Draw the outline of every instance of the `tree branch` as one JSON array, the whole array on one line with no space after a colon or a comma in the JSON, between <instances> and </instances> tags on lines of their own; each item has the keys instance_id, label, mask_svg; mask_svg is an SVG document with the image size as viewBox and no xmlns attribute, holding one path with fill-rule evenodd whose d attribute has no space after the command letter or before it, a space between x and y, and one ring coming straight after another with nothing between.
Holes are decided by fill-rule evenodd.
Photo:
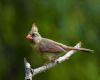
<instances>
[{"instance_id":1,"label":"tree branch","mask_svg":"<svg viewBox=\"0 0 100 80\"><path fill-rule=\"evenodd\" d=\"M71 50L67 52L64 56L60 57L59 58L54 61L56 62L52 62L37 68L33 69L32 70L31 66L29 62L27 62L27 61L24 57L25 70L25 80L32 80L32 76L33 77L37 74L42 72L48 70L48 69L53 67L59 63L63 62L64 61L69 59L76 51L77 50ZM81 43L82 42L78 43L75 47L77 48L81 47Z\"/></svg>"}]
</instances>

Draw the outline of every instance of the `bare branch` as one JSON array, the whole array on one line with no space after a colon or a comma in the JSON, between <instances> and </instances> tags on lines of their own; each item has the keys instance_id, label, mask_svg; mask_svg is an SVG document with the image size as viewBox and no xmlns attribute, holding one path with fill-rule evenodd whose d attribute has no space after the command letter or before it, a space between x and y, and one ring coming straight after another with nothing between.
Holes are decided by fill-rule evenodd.
<instances>
[{"instance_id":1,"label":"bare branch","mask_svg":"<svg viewBox=\"0 0 100 80\"><path fill-rule=\"evenodd\" d=\"M26 58L24 58L25 70L25 80L32 80L32 71L30 63L27 62Z\"/></svg>"},{"instance_id":2,"label":"bare branch","mask_svg":"<svg viewBox=\"0 0 100 80\"><path fill-rule=\"evenodd\" d=\"M25 80L32 80L32 75L34 78L35 75L44 71L48 70L48 69L53 67L59 63L63 62L64 61L69 59L76 51L77 50L71 50L67 52L64 56L60 57L59 58L54 61L56 62L52 62L37 68L33 69L32 70L31 66L29 62L27 62L27 61L24 57L25 69ZM81 43L82 42L78 43L75 47L77 48L81 47Z\"/></svg>"}]
</instances>

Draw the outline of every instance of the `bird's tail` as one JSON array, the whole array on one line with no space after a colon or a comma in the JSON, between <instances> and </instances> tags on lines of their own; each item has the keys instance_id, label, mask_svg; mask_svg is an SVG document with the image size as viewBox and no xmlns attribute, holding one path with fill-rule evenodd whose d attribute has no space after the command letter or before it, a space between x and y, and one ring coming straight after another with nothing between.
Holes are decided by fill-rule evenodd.
<instances>
[{"instance_id":1,"label":"bird's tail","mask_svg":"<svg viewBox=\"0 0 100 80\"><path fill-rule=\"evenodd\" d=\"M83 48L78 48L66 46L66 47L63 48L66 50L76 50L85 52L89 52L93 53L94 51L94 50Z\"/></svg>"}]
</instances>

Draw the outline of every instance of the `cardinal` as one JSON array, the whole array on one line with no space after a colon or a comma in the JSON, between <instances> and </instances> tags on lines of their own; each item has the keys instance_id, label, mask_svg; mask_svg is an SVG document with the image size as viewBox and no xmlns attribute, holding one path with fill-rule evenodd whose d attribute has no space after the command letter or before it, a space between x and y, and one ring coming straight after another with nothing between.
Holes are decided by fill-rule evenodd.
<instances>
[{"instance_id":1,"label":"cardinal","mask_svg":"<svg viewBox=\"0 0 100 80\"><path fill-rule=\"evenodd\" d=\"M69 46L63 44L50 39L44 38L40 35L37 27L35 23L33 23L32 27L27 36L26 37L26 38L30 43L33 49L39 52L37 53L39 54L47 59L47 60L52 61L53 61L59 57L59 54L64 53L65 53L70 50L74 50L86 52L93 52L93 50L84 48L77 48Z\"/></svg>"}]
</instances>

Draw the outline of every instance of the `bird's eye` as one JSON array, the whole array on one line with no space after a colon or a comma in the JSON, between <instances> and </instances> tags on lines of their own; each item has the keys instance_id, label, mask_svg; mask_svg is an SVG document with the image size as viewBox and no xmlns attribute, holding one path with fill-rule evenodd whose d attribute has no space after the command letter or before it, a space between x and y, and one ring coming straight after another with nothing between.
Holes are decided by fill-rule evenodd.
<instances>
[{"instance_id":1,"label":"bird's eye","mask_svg":"<svg viewBox=\"0 0 100 80\"><path fill-rule=\"evenodd\" d=\"M36 34L32 33L32 37L36 36L34 35Z\"/></svg>"}]
</instances>

